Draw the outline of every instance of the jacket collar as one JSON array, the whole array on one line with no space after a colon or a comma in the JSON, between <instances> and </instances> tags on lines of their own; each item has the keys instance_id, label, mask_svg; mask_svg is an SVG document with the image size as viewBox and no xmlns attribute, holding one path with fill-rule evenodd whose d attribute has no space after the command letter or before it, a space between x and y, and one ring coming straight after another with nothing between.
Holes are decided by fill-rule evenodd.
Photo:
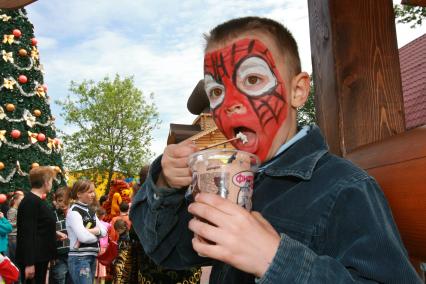
<instances>
[{"instance_id":1,"label":"jacket collar","mask_svg":"<svg viewBox=\"0 0 426 284\"><path fill-rule=\"evenodd\" d=\"M302 138L292 146L271 161L269 161L270 165L264 170L265 175L276 176L293 176L305 180L310 180L315 167L317 164L320 158L328 152L328 147L324 139L318 126L314 125L306 136Z\"/></svg>"}]
</instances>

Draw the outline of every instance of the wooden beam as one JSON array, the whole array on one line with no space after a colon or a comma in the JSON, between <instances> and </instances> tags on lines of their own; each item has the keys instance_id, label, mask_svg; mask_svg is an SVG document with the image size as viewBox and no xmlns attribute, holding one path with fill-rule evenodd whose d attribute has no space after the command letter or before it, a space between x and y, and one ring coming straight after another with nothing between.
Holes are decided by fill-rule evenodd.
<instances>
[{"instance_id":1,"label":"wooden beam","mask_svg":"<svg viewBox=\"0 0 426 284\"><path fill-rule=\"evenodd\" d=\"M316 95L317 120L330 146L331 152L343 156L361 146L379 141L391 136L405 131L403 101L398 53L392 0L308 0L313 71Z\"/></svg>"},{"instance_id":2,"label":"wooden beam","mask_svg":"<svg viewBox=\"0 0 426 284\"><path fill-rule=\"evenodd\" d=\"M21 8L29 4L38 1L36 0L0 0L0 9L16 9Z\"/></svg>"},{"instance_id":3,"label":"wooden beam","mask_svg":"<svg viewBox=\"0 0 426 284\"><path fill-rule=\"evenodd\" d=\"M402 0L401 3L401 4L406 5L417 6L426 7L426 0Z\"/></svg>"}]
</instances>

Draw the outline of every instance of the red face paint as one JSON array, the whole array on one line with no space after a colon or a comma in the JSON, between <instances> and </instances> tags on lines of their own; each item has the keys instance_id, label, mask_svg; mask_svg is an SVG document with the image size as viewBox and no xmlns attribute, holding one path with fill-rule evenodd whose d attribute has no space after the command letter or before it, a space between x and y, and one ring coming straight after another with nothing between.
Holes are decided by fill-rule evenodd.
<instances>
[{"instance_id":1,"label":"red face paint","mask_svg":"<svg viewBox=\"0 0 426 284\"><path fill-rule=\"evenodd\" d=\"M206 54L204 59L205 89L210 101L210 105L215 123L228 139L235 137L238 131L248 136L248 143L244 144L239 140L232 141L234 147L257 155L264 162L279 128L287 117L287 106L285 86L279 72L276 67L271 53L262 42L256 39L243 39L223 48Z\"/></svg>"}]
</instances>

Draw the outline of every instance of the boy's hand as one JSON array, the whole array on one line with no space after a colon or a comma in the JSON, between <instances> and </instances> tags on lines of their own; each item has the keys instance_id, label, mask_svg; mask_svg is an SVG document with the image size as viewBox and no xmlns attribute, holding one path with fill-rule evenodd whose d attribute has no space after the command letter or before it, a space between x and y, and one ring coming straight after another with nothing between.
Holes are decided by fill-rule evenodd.
<instances>
[{"instance_id":1,"label":"boy's hand","mask_svg":"<svg viewBox=\"0 0 426 284\"><path fill-rule=\"evenodd\" d=\"M187 186L191 183L192 179L192 175L190 170L188 166L188 159L189 155L197 151L198 149L196 145L190 140L185 140L178 144L172 144L167 146L163 154L161 162L162 168L162 172L157 181L157 186L165 186L175 188L181 188Z\"/></svg>"},{"instance_id":2,"label":"boy's hand","mask_svg":"<svg viewBox=\"0 0 426 284\"><path fill-rule=\"evenodd\" d=\"M198 217L205 219L213 225L201 221L195 218L189 222L189 229L203 238L215 243L211 244L202 241L198 238L193 238L192 242L194 250L199 254L208 257L225 262L234 267L252 274L258 277L262 277L271 263L277 251L280 241L280 236L266 219L263 218L259 212L250 212L226 199L214 194L200 193L195 198L196 201L189 206L188 211Z\"/></svg>"},{"instance_id":3,"label":"boy's hand","mask_svg":"<svg viewBox=\"0 0 426 284\"><path fill-rule=\"evenodd\" d=\"M62 241L67 239L68 237L66 236L68 235L59 231L56 231L56 236L57 240L58 240Z\"/></svg>"}]
</instances>

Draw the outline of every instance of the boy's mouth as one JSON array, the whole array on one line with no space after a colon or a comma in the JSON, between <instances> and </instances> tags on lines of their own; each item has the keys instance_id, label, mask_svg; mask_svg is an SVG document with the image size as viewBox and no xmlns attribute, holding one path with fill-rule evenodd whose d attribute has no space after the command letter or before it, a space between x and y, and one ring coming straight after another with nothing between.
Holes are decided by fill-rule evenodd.
<instances>
[{"instance_id":1,"label":"boy's mouth","mask_svg":"<svg viewBox=\"0 0 426 284\"><path fill-rule=\"evenodd\" d=\"M257 143L257 136L255 131L249 128L241 126L242 127L237 127L233 129L234 133L234 137L236 137L236 136L239 132L243 134L247 137L247 143L242 143L244 142L240 139L236 140L232 143L234 144L236 148L243 150L249 151L249 149L254 150L252 149Z\"/></svg>"}]
</instances>

